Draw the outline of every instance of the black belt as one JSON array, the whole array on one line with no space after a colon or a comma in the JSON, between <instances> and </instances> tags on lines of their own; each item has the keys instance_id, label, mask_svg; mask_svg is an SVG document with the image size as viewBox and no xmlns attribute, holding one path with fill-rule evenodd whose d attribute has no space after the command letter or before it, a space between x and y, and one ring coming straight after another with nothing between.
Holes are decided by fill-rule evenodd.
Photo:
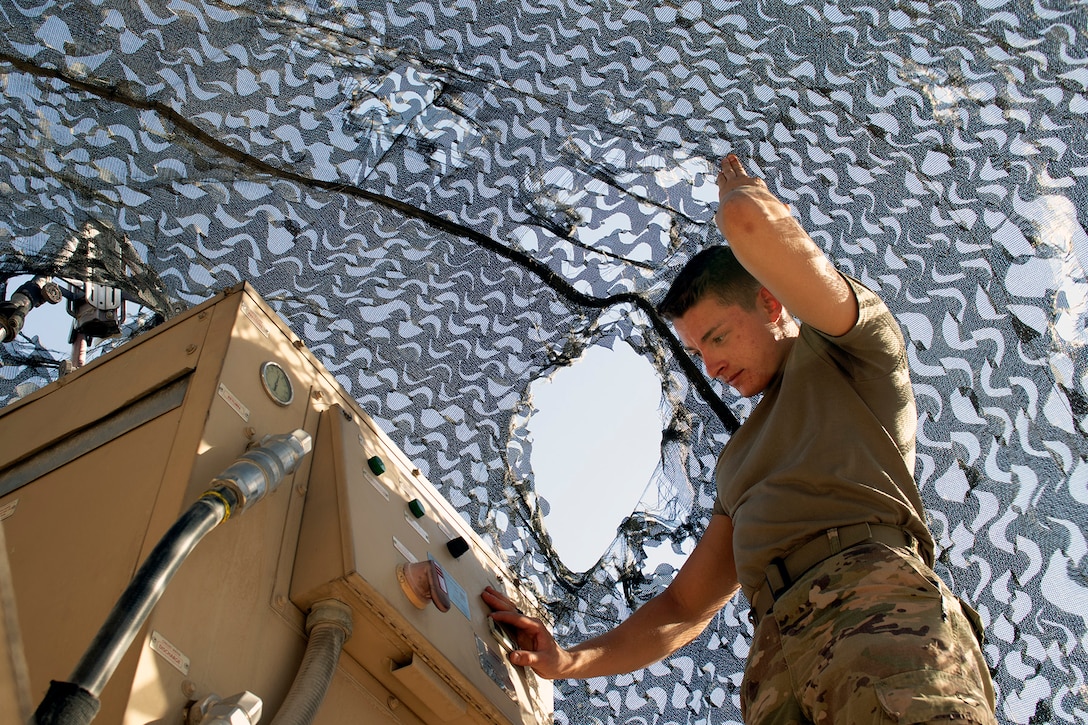
<instances>
[{"instance_id":1,"label":"black belt","mask_svg":"<svg viewBox=\"0 0 1088 725\"><path fill-rule=\"evenodd\" d=\"M828 558L848 548L870 542L880 543L894 547L915 548L915 540L912 535L900 528L888 525L863 523L830 529L801 545L785 556L774 558L764 571L764 581L752 597L750 616L754 624L771 609L777 598L792 586L795 581L811 568Z\"/></svg>"}]
</instances>

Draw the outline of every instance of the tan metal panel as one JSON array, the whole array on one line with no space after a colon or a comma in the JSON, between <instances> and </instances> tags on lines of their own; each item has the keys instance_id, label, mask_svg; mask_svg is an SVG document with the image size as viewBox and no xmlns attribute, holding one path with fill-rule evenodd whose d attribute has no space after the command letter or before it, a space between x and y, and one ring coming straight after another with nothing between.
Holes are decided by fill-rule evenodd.
<instances>
[{"instance_id":1,"label":"tan metal panel","mask_svg":"<svg viewBox=\"0 0 1088 725\"><path fill-rule=\"evenodd\" d=\"M0 723L26 723L33 711L30 685L20 627L17 618L17 610L3 526L3 516L0 514Z\"/></svg>"},{"instance_id":2,"label":"tan metal panel","mask_svg":"<svg viewBox=\"0 0 1088 725\"><path fill-rule=\"evenodd\" d=\"M0 511L8 505L8 546L35 702L44 694L49 679L66 679L133 574L167 530L218 474L261 437L302 428L316 437L319 450L265 499L211 532L182 566L104 691L98 721L136 725L153 721L178 722L188 702L212 693L225 697L248 689L263 699L266 720L278 710L298 669L305 644L304 613L320 590L352 605L355 628L316 722L320 725L361 722L395 725L551 722L551 686L507 664L489 630L479 591L485 584L503 584L503 565L249 286L241 284L164 325L160 330L95 362L93 366L0 412L4 434L18 429L19 452L6 451L0 470L15 489L0 498ZM395 563L429 556L439 560L463 593L451 612L420 612L396 589ZM278 402L262 382L261 367L270 362L280 365L294 386L294 398ZM371 455L381 455L390 470L380 484L359 472ZM447 538L464 536L472 552L456 560L445 548ZM429 513L417 521L406 518L406 502L417 497ZM508 679L513 699L494 682Z\"/></svg>"},{"instance_id":3,"label":"tan metal panel","mask_svg":"<svg viewBox=\"0 0 1088 725\"><path fill-rule=\"evenodd\" d=\"M166 459L157 454L161 441L173 440L181 410L175 410L53 472L47 477L0 498L0 508L10 506L11 515L4 521L10 563L35 705L46 692L50 680L67 678L140 563L139 556ZM126 669L130 674L136 658L131 653L102 695L101 722L119 722L129 694L124 682Z\"/></svg>"},{"instance_id":4,"label":"tan metal panel","mask_svg":"<svg viewBox=\"0 0 1088 725\"><path fill-rule=\"evenodd\" d=\"M106 356L15 403L0 410L0 423L6 432L5 444L0 453L0 469L100 420L115 411L193 370L196 365L198 351L208 330L208 320L191 316L144 338L136 339L123 355ZM68 386L78 387L80 392L73 396L56 394Z\"/></svg>"}]
</instances>

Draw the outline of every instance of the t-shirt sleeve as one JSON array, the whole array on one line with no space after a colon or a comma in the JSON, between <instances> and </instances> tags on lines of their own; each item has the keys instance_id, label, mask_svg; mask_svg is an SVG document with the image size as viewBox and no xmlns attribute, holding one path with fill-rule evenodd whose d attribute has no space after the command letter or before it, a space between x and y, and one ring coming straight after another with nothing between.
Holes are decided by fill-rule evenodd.
<instances>
[{"instance_id":1,"label":"t-shirt sleeve","mask_svg":"<svg viewBox=\"0 0 1088 725\"><path fill-rule=\"evenodd\" d=\"M818 354L836 365L855 381L871 380L886 375L905 363L905 344L901 329L886 305L876 293L854 278L844 275L844 279L850 284L858 301L859 315L855 326L842 336L832 336L808 326L802 326L801 336Z\"/></svg>"}]
</instances>

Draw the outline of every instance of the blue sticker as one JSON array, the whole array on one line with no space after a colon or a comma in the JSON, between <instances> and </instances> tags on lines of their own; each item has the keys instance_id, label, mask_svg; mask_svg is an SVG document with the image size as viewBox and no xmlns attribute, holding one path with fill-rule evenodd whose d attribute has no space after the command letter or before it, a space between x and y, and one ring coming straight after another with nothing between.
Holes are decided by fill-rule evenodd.
<instances>
[{"instance_id":1,"label":"blue sticker","mask_svg":"<svg viewBox=\"0 0 1088 725\"><path fill-rule=\"evenodd\" d=\"M446 567L442 567L445 577L447 590L451 601L464 616L471 621L471 616L469 608L469 599L466 591L451 575L449 571ZM440 564L433 556L429 555L429 559Z\"/></svg>"}]
</instances>

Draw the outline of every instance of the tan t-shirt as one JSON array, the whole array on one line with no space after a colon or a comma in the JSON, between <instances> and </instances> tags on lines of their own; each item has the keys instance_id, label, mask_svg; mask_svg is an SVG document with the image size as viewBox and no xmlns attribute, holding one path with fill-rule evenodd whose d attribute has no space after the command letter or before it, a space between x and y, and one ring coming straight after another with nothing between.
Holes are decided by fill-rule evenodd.
<instances>
[{"instance_id":1,"label":"tan t-shirt","mask_svg":"<svg viewBox=\"0 0 1088 725\"><path fill-rule=\"evenodd\" d=\"M804 324L780 372L742 427L733 435L719 456L716 472L718 497L714 512L730 515L734 526L733 546L739 580L749 600L762 583L765 569L774 557L782 556L829 528L865 522L890 524L906 529L919 541L925 561L932 566L933 540L924 522L924 510L914 478L916 413L902 334L894 317L877 295L856 280L847 278L859 302L859 320L853 329L841 337L830 337Z\"/></svg>"}]
</instances>

